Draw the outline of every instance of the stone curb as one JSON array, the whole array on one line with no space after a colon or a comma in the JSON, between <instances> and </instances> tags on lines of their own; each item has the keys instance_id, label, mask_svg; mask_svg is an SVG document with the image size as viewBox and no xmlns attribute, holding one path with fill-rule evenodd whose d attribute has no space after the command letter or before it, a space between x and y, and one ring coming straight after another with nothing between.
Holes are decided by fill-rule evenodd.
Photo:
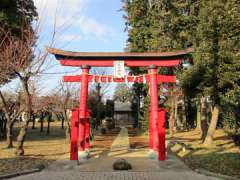
<instances>
[{"instance_id":1,"label":"stone curb","mask_svg":"<svg viewBox=\"0 0 240 180\"><path fill-rule=\"evenodd\" d=\"M24 175L30 174L42 171L43 168L37 168L29 170L19 172L11 173L0 175L0 179L7 179L19 176Z\"/></svg>"},{"instance_id":2,"label":"stone curb","mask_svg":"<svg viewBox=\"0 0 240 180\"><path fill-rule=\"evenodd\" d=\"M230 176L224 175L217 173L210 172L206 170L202 169L195 169L194 171L200 174L207 175L205 176L210 176L226 180L239 180L239 178Z\"/></svg>"},{"instance_id":3,"label":"stone curb","mask_svg":"<svg viewBox=\"0 0 240 180\"><path fill-rule=\"evenodd\" d=\"M220 173L215 173L202 169L192 169L196 172L200 174L207 175L205 176L210 176L226 180L239 180L239 178L226 175L218 174ZM176 141L172 141L172 143L170 140L170 144L176 145L177 144L181 146L182 148L186 148L187 147L184 143L180 142L179 142L175 140ZM170 149L172 148L169 148L171 151L172 152L178 157L179 157L178 154L177 154ZM180 159L184 162L181 157Z\"/></svg>"}]
</instances>

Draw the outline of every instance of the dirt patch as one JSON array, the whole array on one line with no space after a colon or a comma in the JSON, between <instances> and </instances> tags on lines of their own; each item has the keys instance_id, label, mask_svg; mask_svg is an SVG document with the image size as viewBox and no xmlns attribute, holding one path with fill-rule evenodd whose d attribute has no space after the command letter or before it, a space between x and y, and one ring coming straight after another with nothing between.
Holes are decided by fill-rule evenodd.
<instances>
[{"instance_id":1,"label":"dirt patch","mask_svg":"<svg viewBox=\"0 0 240 180\"><path fill-rule=\"evenodd\" d=\"M149 147L148 145L149 143L148 136L145 135L141 133L138 129L128 128L129 138L130 148L133 149L147 148Z\"/></svg>"},{"instance_id":2,"label":"dirt patch","mask_svg":"<svg viewBox=\"0 0 240 180\"><path fill-rule=\"evenodd\" d=\"M99 156L103 155L105 156L110 150L112 144L118 134L120 130L120 128L117 128L110 131L107 131L107 133L102 135L103 134L100 134L94 137L94 139L91 143L91 154L95 155L94 156L98 155ZM97 151L95 154L94 151Z\"/></svg>"}]
</instances>

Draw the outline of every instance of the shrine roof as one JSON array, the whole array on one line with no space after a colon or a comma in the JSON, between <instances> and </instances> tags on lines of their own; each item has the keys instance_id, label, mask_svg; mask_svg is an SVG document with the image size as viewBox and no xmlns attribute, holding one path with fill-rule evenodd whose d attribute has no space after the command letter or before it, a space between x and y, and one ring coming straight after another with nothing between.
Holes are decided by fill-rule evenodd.
<instances>
[{"instance_id":1,"label":"shrine roof","mask_svg":"<svg viewBox=\"0 0 240 180\"><path fill-rule=\"evenodd\" d=\"M78 60L84 59L84 60L88 59L89 60L103 60L101 59L108 60L122 60L126 59L133 60L142 60L163 59L167 59L182 58L189 54L193 52L193 48L189 48L184 50L180 50L169 52L146 52L142 53L136 52L78 52L66 51L58 49L52 48L47 48L48 52L55 55L56 59L61 60L67 59Z\"/></svg>"}]
</instances>

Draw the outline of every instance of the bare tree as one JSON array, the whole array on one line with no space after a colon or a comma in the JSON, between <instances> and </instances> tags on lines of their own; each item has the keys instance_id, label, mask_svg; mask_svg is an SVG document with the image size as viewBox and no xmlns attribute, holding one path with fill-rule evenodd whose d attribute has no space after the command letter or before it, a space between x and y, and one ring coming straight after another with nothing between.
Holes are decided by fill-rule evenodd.
<instances>
[{"instance_id":1,"label":"bare tree","mask_svg":"<svg viewBox=\"0 0 240 180\"><path fill-rule=\"evenodd\" d=\"M36 44L36 37L38 33L39 27L38 25L34 30L31 26L29 27L22 27L23 29L20 38L15 38L17 37L12 36L10 32L5 32L3 29L2 32L5 36L0 44L2 50L0 56L1 61L0 62L0 66L5 67L5 71L0 73L0 77L2 77L2 81L6 81L9 77L9 75L19 78L24 94L24 102L20 103L24 105L24 110L27 114L27 120L23 123L17 139L16 154L19 155L24 155L24 151L23 146L27 131L28 125L31 120L32 108L32 95L30 91L30 86L29 86L31 78L38 76L42 72L47 69L46 60L48 53L46 50L40 50ZM12 119L11 121L16 118L15 116L13 117L7 117L7 119ZM5 97L1 96L2 101L4 102L4 98ZM5 112L10 111L5 107ZM7 116L10 113L6 113Z\"/></svg>"},{"instance_id":2,"label":"bare tree","mask_svg":"<svg viewBox=\"0 0 240 180\"><path fill-rule=\"evenodd\" d=\"M174 135L176 123L175 115L176 115L175 111L176 111L175 107L177 106L175 106L176 102L176 97L174 96L174 92L172 88L170 91L170 99L169 97L170 103L170 110L169 125L170 137L172 138Z\"/></svg>"},{"instance_id":3,"label":"bare tree","mask_svg":"<svg viewBox=\"0 0 240 180\"><path fill-rule=\"evenodd\" d=\"M131 101L132 97L133 97L133 93L131 91L131 87L130 89L126 83L121 83L119 84L118 84L115 90L114 95L114 100L117 100L121 102Z\"/></svg>"},{"instance_id":4,"label":"bare tree","mask_svg":"<svg viewBox=\"0 0 240 180\"><path fill-rule=\"evenodd\" d=\"M71 109L76 108L79 104L79 100L78 102L79 96L79 85L65 83L61 81L56 89L53 93L49 95L49 100L51 101L52 105L52 110L56 115L59 120L61 120L62 124L62 128L64 129L64 121L66 124L65 132L66 136L66 140L69 141L70 139L70 123L71 117L69 113L70 113Z\"/></svg>"},{"instance_id":5,"label":"bare tree","mask_svg":"<svg viewBox=\"0 0 240 180\"><path fill-rule=\"evenodd\" d=\"M0 108L0 138L2 138L6 137L6 120L4 111L2 109L2 105Z\"/></svg>"},{"instance_id":6,"label":"bare tree","mask_svg":"<svg viewBox=\"0 0 240 180\"><path fill-rule=\"evenodd\" d=\"M16 101L9 101L11 100L6 101L6 98L4 94L0 91L0 98L2 101L2 106L6 119L6 137L7 139L6 144L6 148L13 148L13 133L12 131L14 124L19 116L20 114L23 110L24 109L20 108L20 102Z\"/></svg>"},{"instance_id":7,"label":"bare tree","mask_svg":"<svg viewBox=\"0 0 240 180\"><path fill-rule=\"evenodd\" d=\"M97 98L97 107L96 124L97 122L96 126L97 128L100 124L101 118L101 109L102 101L102 97L107 94L110 86L110 85L111 84L107 83L96 82L90 86L91 89L93 94L96 94ZM106 68L93 68L92 70L91 68L91 73L95 75L97 75L104 76L108 74L108 72Z\"/></svg>"}]
</instances>

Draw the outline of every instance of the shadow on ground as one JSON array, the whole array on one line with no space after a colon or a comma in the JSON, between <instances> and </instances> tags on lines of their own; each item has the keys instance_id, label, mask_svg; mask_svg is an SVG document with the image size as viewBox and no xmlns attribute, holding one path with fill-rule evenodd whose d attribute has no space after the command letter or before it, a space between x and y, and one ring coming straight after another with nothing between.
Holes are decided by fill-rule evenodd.
<instances>
[{"instance_id":1,"label":"shadow on ground","mask_svg":"<svg viewBox=\"0 0 240 180\"><path fill-rule=\"evenodd\" d=\"M38 122L35 129L32 129L31 126L29 126L27 135L26 140L29 141L43 141L50 140L65 139L65 130L61 128L61 126L60 125L56 126L56 123L55 125L50 127L50 132L51 133L47 134L47 130L45 126L42 133L41 131L40 133L40 128ZM20 130L20 128L18 127L14 127L13 129L13 133L14 141L16 141L16 139ZM2 141L5 141L5 139L0 139L0 143Z\"/></svg>"},{"instance_id":2,"label":"shadow on ground","mask_svg":"<svg viewBox=\"0 0 240 180\"><path fill-rule=\"evenodd\" d=\"M190 168L195 169L204 169L211 172L227 175L234 176L240 178L240 150L236 147L231 139L225 135L225 136L218 132L217 136L214 140L214 144L211 146L204 146L201 142L198 137L199 133L192 132L194 135L189 138L184 138L183 135L172 138L167 138L171 142L168 147L181 158ZM187 132L189 136L191 132Z\"/></svg>"}]
</instances>

